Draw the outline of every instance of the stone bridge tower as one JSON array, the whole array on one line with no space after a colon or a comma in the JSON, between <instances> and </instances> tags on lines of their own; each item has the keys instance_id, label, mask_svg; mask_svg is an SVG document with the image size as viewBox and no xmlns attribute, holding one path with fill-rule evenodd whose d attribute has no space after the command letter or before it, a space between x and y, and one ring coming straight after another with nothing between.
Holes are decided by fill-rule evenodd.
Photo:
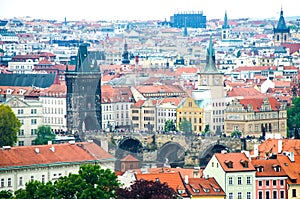
<instances>
[{"instance_id":1,"label":"stone bridge tower","mask_svg":"<svg viewBox=\"0 0 300 199\"><path fill-rule=\"evenodd\" d=\"M99 54L96 52L88 52L86 44L82 44L79 48L77 57L77 61L75 71L70 71L67 69L65 76L67 88L67 127L68 131L74 134L78 134L81 140L84 140L85 132L91 132L100 130L102 126L101 109L101 75L100 68L97 63L97 59L99 59Z\"/></svg>"}]
</instances>

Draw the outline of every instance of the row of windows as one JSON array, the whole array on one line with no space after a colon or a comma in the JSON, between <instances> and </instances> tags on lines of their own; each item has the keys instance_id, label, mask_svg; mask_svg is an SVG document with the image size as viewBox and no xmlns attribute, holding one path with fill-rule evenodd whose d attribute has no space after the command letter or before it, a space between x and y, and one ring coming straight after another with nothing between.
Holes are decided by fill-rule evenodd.
<instances>
[{"instance_id":1,"label":"row of windows","mask_svg":"<svg viewBox=\"0 0 300 199\"><path fill-rule=\"evenodd\" d=\"M43 113L46 114L63 114L63 108L56 108L50 107L52 108L48 107L47 108L43 108Z\"/></svg>"},{"instance_id":2,"label":"row of windows","mask_svg":"<svg viewBox=\"0 0 300 199\"><path fill-rule=\"evenodd\" d=\"M7 178L7 185L6 186L8 187L12 187L12 179L11 178ZM0 185L1 188L4 188L5 187L5 179L3 178L1 178Z\"/></svg>"},{"instance_id":3,"label":"row of windows","mask_svg":"<svg viewBox=\"0 0 300 199\"><path fill-rule=\"evenodd\" d=\"M265 182L265 186L270 186L270 180L266 180ZM273 186L277 186L277 180L272 180L272 182ZM259 187L263 186L263 181L258 181L258 185ZM279 185L282 186L284 186L284 180L280 180L280 181Z\"/></svg>"},{"instance_id":4,"label":"row of windows","mask_svg":"<svg viewBox=\"0 0 300 199\"><path fill-rule=\"evenodd\" d=\"M64 103L64 99L45 99L41 101L44 103L42 104L48 104L63 105Z\"/></svg>"},{"instance_id":5,"label":"row of windows","mask_svg":"<svg viewBox=\"0 0 300 199\"><path fill-rule=\"evenodd\" d=\"M213 110L213 115L217 115L224 114L224 110Z\"/></svg>"},{"instance_id":6,"label":"row of windows","mask_svg":"<svg viewBox=\"0 0 300 199\"><path fill-rule=\"evenodd\" d=\"M234 197L234 195L232 192L228 194L228 198L231 199L237 198L238 199L243 199L243 195L242 192L238 192L237 195L237 197ZM252 193L251 192L247 192L246 195L246 199L252 199Z\"/></svg>"},{"instance_id":7,"label":"row of windows","mask_svg":"<svg viewBox=\"0 0 300 199\"><path fill-rule=\"evenodd\" d=\"M166 117L167 116L172 117L176 117L176 112L167 112L169 113L163 112L158 112L158 116L162 116Z\"/></svg>"},{"instance_id":8,"label":"row of windows","mask_svg":"<svg viewBox=\"0 0 300 199\"><path fill-rule=\"evenodd\" d=\"M17 109L17 114L20 115L24 114L24 109ZM31 109L31 114L37 114L37 109Z\"/></svg>"},{"instance_id":9,"label":"row of windows","mask_svg":"<svg viewBox=\"0 0 300 199\"><path fill-rule=\"evenodd\" d=\"M272 193L272 197L270 191L268 190L264 191L266 192L260 191L258 193L258 199L284 199L285 197L285 191L283 190L281 190L279 194L280 194L278 197L278 192L277 190L273 190ZM294 195L293 197L295 197Z\"/></svg>"},{"instance_id":10,"label":"row of windows","mask_svg":"<svg viewBox=\"0 0 300 199\"><path fill-rule=\"evenodd\" d=\"M239 177L238 175L236 184L239 185L243 185L243 179L240 175ZM234 178L230 176L229 178L228 176L228 183L229 185L233 185L235 184L234 182ZM246 184L248 185L252 184L252 180L251 176L247 176L246 179Z\"/></svg>"},{"instance_id":11,"label":"row of windows","mask_svg":"<svg viewBox=\"0 0 300 199\"><path fill-rule=\"evenodd\" d=\"M63 124L64 123L64 119L63 118L53 117L45 117L44 119L43 117L43 122L46 124Z\"/></svg>"},{"instance_id":12,"label":"row of windows","mask_svg":"<svg viewBox=\"0 0 300 199\"><path fill-rule=\"evenodd\" d=\"M18 133L18 136L24 136L24 129L20 129ZM31 135L36 135L37 133L37 129L31 129Z\"/></svg>"},{"instance_id":13,"label":"row of windows","mask_svg":"<svg viewBox=\"0 0 300 199\"><path fill-rule=\"evenodd\" d=\"M213 118L213 122L215 123L219 123L224 122L224 118Z\"/></svg>"},{"instance_id":14,"label":"row of windows","mask_svg":"<svg viewBox=\"0 0 300 199\"><path fill-rule=\"evenodd\" d=\"M201 115L203 113L201 112L179 112L180 116L181 114L188 115L186 114L193 115L199 115L197 114Z\"/></svg>"}]
</instances>

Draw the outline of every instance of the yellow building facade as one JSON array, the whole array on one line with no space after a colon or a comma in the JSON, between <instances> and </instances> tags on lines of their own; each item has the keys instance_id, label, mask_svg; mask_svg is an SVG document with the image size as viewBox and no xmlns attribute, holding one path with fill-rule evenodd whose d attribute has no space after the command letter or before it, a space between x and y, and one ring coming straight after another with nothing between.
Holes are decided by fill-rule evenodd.
<instances>
[{"instance_id":1,"label":"yellow building facade","mask_svg":"<svg viewBox=\"0 0 300 199\"><path fill-rule=\"evenodd\" d=\"M203 120L204 116L204 109L199 107L192 98L186 98L185 102L184 102L178 107L176 111L177 119L177 125L178 129L181 123L185 118L191 125L191 131L196 134L201 134L201 133L204 129L204 124Z\"/></svg>"}]
</instances>

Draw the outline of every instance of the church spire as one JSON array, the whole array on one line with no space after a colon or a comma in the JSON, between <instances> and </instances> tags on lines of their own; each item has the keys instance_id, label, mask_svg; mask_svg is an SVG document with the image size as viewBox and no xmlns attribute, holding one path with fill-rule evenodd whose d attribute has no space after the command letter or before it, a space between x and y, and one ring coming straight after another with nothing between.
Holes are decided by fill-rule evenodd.
<instances>
[{"instance_id":1,"label":"church spire","mask_svg":"<svg viewBox=\"0 0 300 199\"><path fill-rule=\"evenodd\" d=\"M124 50L123 54L122 58L123 56L122 63L123 64L129 64L130 63L128 50L128 46L126 41L125 39Z\"/></svg>"},{"instance_id":2,"label":"church spire","mask_svg":"<svg viewBox=\"0 0 300 199\"><path fill-rule=\"evenodd\" d=\"M225 11L224 22L222 26L222 29L228 29L229 27L227 15L227 11Z\"/></svg>"},{"instance_id":3,"label":"church spire","mask_svg":"<svg viewBox=\"0 0 300 199\"><path fill-rule=\"evenodd\" d=\"M280 30L288 30L288 28L287 28L283 14L283 10L281 7L279 22L278 20L277 28L275 29Z\"/></svg>"},{"instance_id":4,"label":"church spire","mask_svg":"<svg viewBox=\"0 0 300 199\"><path fill-rule=\"evenodd\" d=\"M218 73L218 71L215 64L215 54L213 46L212 37L211 35L210 37L209 46L207 50L207 62L206 66L204 70L205 73Z\"/></svg>"}]
</instances>

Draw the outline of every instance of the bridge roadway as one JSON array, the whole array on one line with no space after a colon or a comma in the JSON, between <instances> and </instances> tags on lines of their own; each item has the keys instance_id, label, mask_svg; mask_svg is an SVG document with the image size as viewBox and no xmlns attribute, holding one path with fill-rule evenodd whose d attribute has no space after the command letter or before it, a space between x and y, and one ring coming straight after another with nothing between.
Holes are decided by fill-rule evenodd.
<instances>
[{"instance_id":1,"label":"bridge roadway","mask_svg":"<svg viewBox=\"0 0 300 199\"><path fill-rule=\"evenodd\" d=\"M179 166L197 166L204 167L208 162L214 153L223 151L232 152L238 152L245 149L245 144L238 138L234 138L214 136L210 137L195 136L190 136L172 133L173 134L143 133L100 133L94 134L86 135L85 139L92 139L110 153L116 157L118 161L127 155L130 154L140 160L140 164L150 166L154 165L161 166L164 164L169 164L174 167Z\"/></svg>"}]
</instances>

